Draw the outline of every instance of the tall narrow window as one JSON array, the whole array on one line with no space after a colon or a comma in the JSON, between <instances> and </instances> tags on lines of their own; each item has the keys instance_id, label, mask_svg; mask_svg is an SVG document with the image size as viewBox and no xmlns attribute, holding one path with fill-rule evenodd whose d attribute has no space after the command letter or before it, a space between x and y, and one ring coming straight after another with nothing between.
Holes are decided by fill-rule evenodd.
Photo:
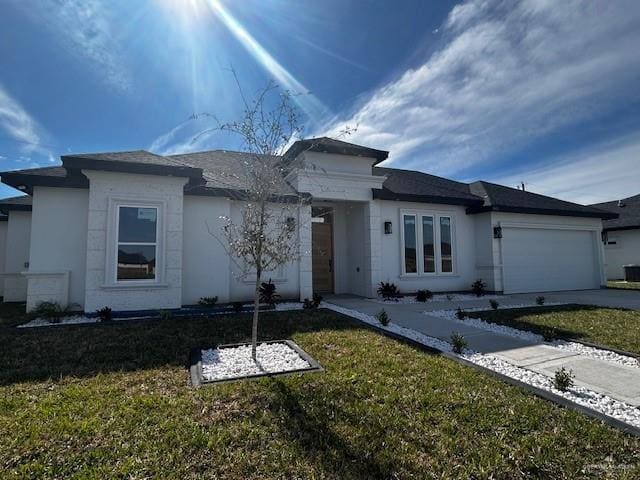
<instances>
[{"instance_id":1,"label":"tall narrow window","mask_svg":"<svg viewBox=\"0 0 640 480\"><path fill-rule=\"evenodd\" d=\"M120 206L118 210L117 265L117 281L144 280L156 280L157 231L158 209L154 207L142 207Z\"/></svg>"},{"instance_id":2,"label":"tall narrow window","mask_svg":"<svg viewBox=\"0 0 640 480\"><path fill-rule=\"evenodd\" d=\"M403 215L404 231L404 257L405 273L417 273L417 250L416 227L416 219L415 215Z\"/></svg>"},{"instance_id":3,"label":"tall narrow window","mask_svg":"<svg viewBox=\"0 0 640 480\"><path fill-rule=\"evenodd\" d=\"M441 261L441 271L444 273L449 273L453 272L452 242L451 221L451 217L440 217L440 239Z\"/></svg>"},{"instance_id":4,"label":"tall narrow window","mask_svg":"<svg viewBox=\"0 0 640 480\"><path fill-rule=\"evenodd\" d=\"M434 224L433 216L422 216L422 226L423 258L423 268L424 273L434 273L435 271Z\"/></svg>"}]
</instances>

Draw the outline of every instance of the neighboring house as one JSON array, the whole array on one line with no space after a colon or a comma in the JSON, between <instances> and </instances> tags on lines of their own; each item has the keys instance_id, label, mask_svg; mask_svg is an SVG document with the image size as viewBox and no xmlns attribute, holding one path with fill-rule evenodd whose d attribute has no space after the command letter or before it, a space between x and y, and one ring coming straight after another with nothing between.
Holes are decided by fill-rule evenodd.
<instances>
[{"instance_id":1,"label":"neighboring house","mask_svg":"<svg viewBox=\"0 0 640 480\"><path fill-rule=\"evenodd\" d=\"M423 173L375 166L389 156L387 152L326 138L297 141L282 158L275 159L288 168L287 180L293 196L303 194L313 200L301 208L296 222L302 258L264 276L275 281L283 298L310 298L313 292L375 296L379 281L393 281L402 292L468 290L472 282L481 277L491 290L510 293L599 288L604 282L601 220L616 217L608 212L486 182L466 184ZM253 280L237 267L211 232L220 231L223 216L238 219L242 210L241 185L233 185L225 173L256 157L240 152L215 151L169 156L136 151L62 156L62 166L2 173L2 181L31 195L32 204L29 256L21 275L27 282L26 297L28 309L45 300L79 304L88 312L107 306L115 310L169 309L196 303L203 296L218 296L220 303L252 298ZM8 238L12 236L12 209L9 213ZM16 246L7 245L8 261ZM5 271L15 274L15 265Z\"/></svg>"},{"instance_id":2,"label":"neighboring house","mask_svg":"<svg viewBox=\"0 0 640 480\"><path fill-rule=\"evenodd\" d=\"M640 265L640 194L625 199L592 205L594 207L617 214L618 218L603 221L603 240L605 244L606 275L609 280L624 279L624 270L623 266L633 264Z\"/></svg>"}]
</instances>

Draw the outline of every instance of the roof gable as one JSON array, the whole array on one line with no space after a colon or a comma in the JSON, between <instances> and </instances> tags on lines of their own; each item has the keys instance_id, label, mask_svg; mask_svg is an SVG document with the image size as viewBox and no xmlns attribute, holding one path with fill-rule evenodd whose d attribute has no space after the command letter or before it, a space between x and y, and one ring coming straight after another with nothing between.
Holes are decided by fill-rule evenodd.
<instances>
[{"instance_id":1,"label":"roof gable","mask_svg":"<svg viewBox=\"0 0 640 480\"><path fill-rule=\"evenodd\" d=\"M607 202L591 205L593 207L617 214L618 218L606 220L603 224L605 230L640 229L640 194L616 201Z\"/></svg>"}]
</instances>

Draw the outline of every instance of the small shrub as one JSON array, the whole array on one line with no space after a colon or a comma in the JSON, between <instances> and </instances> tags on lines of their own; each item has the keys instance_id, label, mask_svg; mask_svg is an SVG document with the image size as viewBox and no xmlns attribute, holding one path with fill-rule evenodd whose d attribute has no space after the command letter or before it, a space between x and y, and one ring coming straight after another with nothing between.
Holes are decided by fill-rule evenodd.
<instances>
[{"instance_id":1,"label":"small shrub","mask_svg":"<svg viewBox=\"0 0 640 480\"><path fill-rule=\"evenodd\" d=\"M499 306L499 302L493 299L489 301L490 305L493 310L498 310Z\"/></svg>"},{"instance_id":2,"label":"small shrub","mask_svg":"<svg viewBox=\"0 0 640 480\"><path fill-rule=\"evenodd\" d=\"M307 310L316 308L314 301L310 300L308 299L310 298L305 298L303 302L303 309Z\"/></svg>"},{"instance_id":3,"label":"small shrub","mask_svg":"<svg viewBox=\"0 0 640 480\"><path fill-rule=\"evenodd\" d=\"M63 307L57 302L47 301L43 301L38 304L35 309L31 312L34 317L41 317L46 319L52 323L59 323L64 316L68 313L68 309Z\"/></svg>"},{"instance_id":4,"label":"small shrub","mask_svg":"<svg viewBox=\"0 0 640 480\"><path fill-rule=\"evenodd\" d=\"M96 311L96 313L100 321L104 322L111 321L112 319L112 309L106 306Z\"/></svg>"},{"instance_id":5,"label":"small shrub","mask_svg":"<svg viewBox=\"0 0 640 480\"><path fill-rule=\"evenodd\" d=\"M271 279L267 282L262 282L259 290L260 298L260 303L265 303L269 305L274 305L279 296L276 292L276 285L272 283Z\"/></svg>"},{"instance_id":6,"label":"small shrub","mask_svg":"<svg viewBox=\"0 0 640 480\"><path fill-rule=\"evenodd\" d=\"M536 304L540 306L544 305L545 301L545 297L543 296L537 296L535 300Z\"/></svg>"},{"instance_id":7,"label":"small shrub","mask_svg":"<svg viewBox=\"0 0 640 480\"><path fill-rule=\"evenodd\" d=\"M159 312L158 310L159 318L162 320L171 320L173 317L173 313L169 310L160 310Z\"/></svg>"},{"instance_id":8,"label":"small shrub","mask_svg":"<svg viewBox=\"0 0 640 480\"><path fill-rule=\"evenodd\" d=\"M563 367L555 371L553 382L554 388L563 392L567 391L570 388L575 384L573 380L574 376L572 371Z\"/></svg>"},{"instance_id":9,"label":"small shrub","mask_svg":"<svg viewBox=\"0 0 640 480\"><path fill-rule=\"evenodd\" d=\"M198 302L198 305L203 306L214 306L216 305L218 300L218 296L214 296L212 297L201 297Z\"/></svg>"},{"instance_id":10,"label":"small shrub","mask_svg":"<svg viewBox=\"0 0 640 480\"><path fill-rule=\"evenodd\" d=\"M551 326L543 326L541 329L541 333L545 341L550 342L554 340L558 337L557 329L555 327Z\"/></svg>"},{"instance_id":11,"label":"small shrub","mask_svg":"<svg viewBox=\"0 0 640 480\"><path fill-rule=\"evenodd\" d=\"M459 354L463 353L466 348L468 344L463 335L454 331L451 335L451 341L452 349L454 353Z\"/></svg>"},{"instance_id":12,"label":"small shrub","mask_svg":"<svg viewBox=\"0 0 640 480\"><path fill-rule=\"evenodd\" d=\"M317 309L320 305L323 299L323 298L320 294L316 293L314 293L312 299L315 309L316 307Z\"/></svg>"},{"instance_id":13,"label":"small shrub","mask_svg":"<svg viewBox=\"0 0 640 480\"><path fill-rule=\"evenodd\" d=\"M446 294L446 297L448 301L452 301L453 299L453 295L451 294Z\"/></svg>"},{"instance_id":14,"label":"small shrub","mask_svg":"<svg viewBox=\"0 0 640 480\"><path fill-rule=\"evenodd\" d=\"M483 279L477 279L471 286L472 292L478 297L479 297L483 296L486 292L486 284L481 280Z\"/></svg>"},{"instance_id":15,"label":"small shrub","mask_svg":"<svg viewBox=\"0 0 640 480\"><path fill-rule=\"evenodd\" d=\"M460 307L458 307L456 311L456 318L458 318L460 320L464 320L466 317L467 316L465 311Z\"/></svg>"},{"instance_id":16,"label":"small shrub","mask_svg":"<svg viewBox=\"0 0 640 480\"><path fill-rule=\"evenodd\" d=\"M396 285L390 282L381 282L376 292L381 296L382 296L385 301L393 300L397 301L397 299L401 296L399 290Z\"/></svg>"},{"instance_id":17,"label":"small shrub","mask_svg":"<svg viewBox=\"0 0 640 480\"><path fill-rule=\"evenodd\" d=\"M243 302L239 302L237 301L232 303L232 306L235 313L240 313L243 309Z\"/></svg>"},{"instance_id":18,"label":"small shrub","mask_svg":"<svg viewBox=\"0 0 640 480\"><path fill-rule=\"evenodd\" d=\"M416 293L416 300L419 302L426 302L432 298L433 297L433 293L429 290L418 290Z\"/></svg>"},{"instance_id":19,"label":"small shrub","mask_svg":"<svg viewBox=\"0 0 640 480\"><path fill-rule=\"evenodd\" d=\"M380 324L384 326L388 326L390 321L389 317L387 313L383 308L376 316L376 318L380 323Z\"/></svg>"}]
</instances>

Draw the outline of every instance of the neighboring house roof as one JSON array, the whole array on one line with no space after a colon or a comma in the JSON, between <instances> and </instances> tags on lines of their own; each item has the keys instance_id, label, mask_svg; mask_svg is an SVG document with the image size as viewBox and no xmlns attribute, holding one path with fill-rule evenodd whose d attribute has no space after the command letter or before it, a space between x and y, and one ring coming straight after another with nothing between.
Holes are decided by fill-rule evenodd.
<instances>
[{"instance_id":1,"label":"neighboring house roof","mask_svg":"<svg viewBox=\"0 0 640 480\"><path fill-rule=\"evenodd\" d=\"M284 155L285 160L294 158L301 153L305 151L310 151L324 153L330 153L372 158L377 159L376 164L388 158L389 152L375 149L327 137L317 137L319 138L305 139L296 141L287 151Z\"/></svg>"},{"instance_id":2,"label":"neighboring house roof","mask_svg":"<svg viewBox=\"0 0 640 480\"><path fill-rule=\"evenodd\" d=\"M603 223L604 231L619 230L640 229L640 194L617 201L606 202L592 205L593 207L608 211L613 213L618 214L618 218L607 220Z\"/></svg>"},{"instance_id":3,"label":"neighboring house roof","mask_svg":"<svg viewBox=\"0 0 640 480\"><path fill-rule=\"evenodd\" d=\"M24 196L19 196L7 198L0 200L0 212L7 216L9 211L31 211L32 207L32 197L26 195L22 195Z\"/></svg>"},{"instance_id":4,"label":"neighboring house roof","mask_svg":"<svg viewBox=\"0 0 640 480\"><path fill-rule=\"evenodd\" d=\"M33 186L46 186L88 188L89 182L80 170L92 169L132 173L181 176L191 178L184 192L191 195L210 195L240 198L247 185L243 178L243 162L255 161L256 154L219 150L164 156L140 150L136 151L66 155L62 157L62 166L7 172L1 174L3 182L31 194ZM588 217L608 219L616 218L616 214L593 206L589 207L525 191L481 181L467 184L416 171L378 167L373 167L373 175L386 176L382 189L373 191L373 197L378 199L466 206L469 214L490 211ZM387 152L324 137L295 142L285 155L284 160L305 150L368 157L381 161L387 158ZM301 195L283 180L280 195L297 199ZM273 156L268 159L273 162L274 168L281 168L282 157Z\"/></svg>"},{"instance_id":5,"label":"neighboring house roof","mask_svg":"<svg viewBox=\"0 0 640 480\"><path fill-rule=\"evenodd\" d=\"M478 213L486 211L494 211L535 214L568 216L591 217L604 219L609 218L614 218L612 213L592 207L585 206L530 192L482 181L477 181L468 185L471 193L483 199L484 203L480 206L468 208L468 213Z\"/></svg>"},{"instance_id":6,"label":"neighboring house roof","mask_svg":"<svg viewBox=\"0 0 640 480\"><path fill-rule=\"evenodd\" d=\"M373 191L373 196L377 199L446 204L464 205L468 206L477 205L482 205L482 200L470 192L467 184L428 174L422 172L388 168L373 167L373 175L387 176L382 189Z\"/></svg>"}]
</instances>

